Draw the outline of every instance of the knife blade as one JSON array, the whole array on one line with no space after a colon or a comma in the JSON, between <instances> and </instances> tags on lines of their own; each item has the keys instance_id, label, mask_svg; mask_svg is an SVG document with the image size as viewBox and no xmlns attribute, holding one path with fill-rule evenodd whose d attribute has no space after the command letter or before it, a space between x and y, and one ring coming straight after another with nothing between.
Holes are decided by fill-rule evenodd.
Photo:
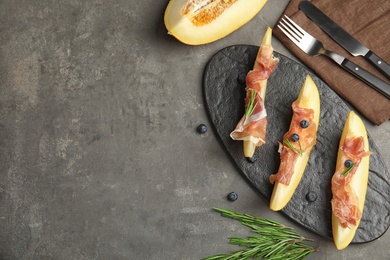
<instances>
[{"instance_id":1,"label":"knife blade","mask_svg":"<svg viewBox=\"0 0 390 260\"><path fill-rule=\"evenodd\" d=\"M302 1L299 6L300 10L302 10L305 15L321 28L325 32L334 40L341 46L354 56L362 56L366 59L383 74L390 79L390 65L376 54L357 40L342 28L338 25L325 14L310 2L306 1Z\"/></svg>"}]
</instances>

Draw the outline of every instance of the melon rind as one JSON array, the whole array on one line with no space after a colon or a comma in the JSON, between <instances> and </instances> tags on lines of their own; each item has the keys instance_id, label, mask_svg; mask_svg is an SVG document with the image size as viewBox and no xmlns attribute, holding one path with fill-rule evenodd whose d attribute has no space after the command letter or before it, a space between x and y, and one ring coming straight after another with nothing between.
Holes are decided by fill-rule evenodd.
<instances>
[{"instance_id":1,"label":"melon rind","mask_svg":"<svg viewBox=\"0 0 390 260\"><path fill-rule=\"evenodd\" d=\"M238 0L234 3L213 21L206 25L200 26L196 26L186 17L181 14L181 10L188 0L171 0L168 4L164 16L164 21L168 34L172 35L180 41L186 44L193 45L198 45L212 42L222 38L236 30L248 22L260 11L267 1L268 0Z\"/></svg>"}]
</instances>

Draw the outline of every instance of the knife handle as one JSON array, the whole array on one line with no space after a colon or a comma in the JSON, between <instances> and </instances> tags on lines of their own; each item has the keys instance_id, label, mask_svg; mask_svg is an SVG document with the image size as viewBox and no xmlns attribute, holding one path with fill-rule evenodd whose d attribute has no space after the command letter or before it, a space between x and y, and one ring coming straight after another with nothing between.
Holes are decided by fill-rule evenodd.
<instances>
[{"instance_id":1,"label":"knife handle","mask_svg":"<svg viewBox=\"0 0 390 260\"><path fill-rule=\"evenodd\" d=\"M380 71L388 78L390 79L390 65L374 53L371 51L370 51L363 57L365 57Z\"/></svg>"},{"instance_id":2,"label":"knife handle","mask_svg":"<svg viewBox=\"0 0 390 260\"><path fill-rule=\"evenodd\" d=\"M342 67L362 80L375 89L383 95L390 99L390 84L389 84L378 78L369 72L352 62L346 59L344 59L344 60L341 64Z\"/></svg>"}]
</instances>

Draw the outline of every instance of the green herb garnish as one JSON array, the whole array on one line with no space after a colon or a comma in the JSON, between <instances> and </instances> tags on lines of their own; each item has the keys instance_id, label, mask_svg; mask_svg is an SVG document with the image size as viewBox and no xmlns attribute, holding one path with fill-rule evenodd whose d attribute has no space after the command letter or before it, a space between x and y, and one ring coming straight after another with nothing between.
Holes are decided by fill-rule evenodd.
<instances>
[{"instance_id":1,"label":"green herb garnish","mask_svg":"<svg viewBox=\"0 0 390 260\"><path fill-rule=\"evenodd\" d=\"M301 156L303 155L303 152L300 141L298 141L298 142L300 149L298 152L297 150L291 143L288 139L285 139L284 142L289 148L293 150L293 151Z\"/></svg>"},{"instance_id":2,"label":"green herb garnish","mask_svg":"<svg viewBox=\"0 0 390 260\"><path fill-rule=\"evenodd\" d=\"M254 104L256 96L256 91L252 89L251 92L250 98L248 104L246 108L245 115L245 123L253 113L257 105L257 102L255 103Z\"/></svg>"},{"instance_id":3,"label":"green herb garnish","mask_svg":"<svg viewBox=\"0 0 390 260\"><path fill-rule=\"evenodd\" d=\"M213 209L220 212L222 216L237 220L244 225L251 228L253 232L258 234L260 236L253 236L246 238L231 237L228 242L235 245L244 246L247 248L236 251L230 254L219 254L202 259L204 260L238 260L254 258L259 259L279 259L283 260L288 259L303 259L317 250L304 241L312 241L312 240L304 237L290 228L277 221L256 217L251 215L238 213L233 211L217 208Z\"/></svg>"},{"instance_id":4,"label":"green herb garnish","mask_svg":"<svg viewBox=\"0 0 390 260\"><path fill-rule=\"evenodd\" d=\"M352 164L344 170L341 174L341 176L345 176L354 168L354 164Z\"/></svg>"}]
</instances>

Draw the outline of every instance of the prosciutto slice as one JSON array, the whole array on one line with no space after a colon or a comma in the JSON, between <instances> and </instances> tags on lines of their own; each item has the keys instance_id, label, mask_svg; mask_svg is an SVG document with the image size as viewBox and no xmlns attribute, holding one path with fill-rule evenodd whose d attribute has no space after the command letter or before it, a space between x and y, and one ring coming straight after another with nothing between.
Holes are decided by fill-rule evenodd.
<instances>
[{"instance_id":1,"label":"prosciutto slice","mask_svg":"<svg viewBox=\"0 0 390 260\"><path fill-rule=\"evenodd\" d=\"M297 158L300 156L299 151L305 152L308 148L314 146L316 142L316 130L317 128L315 122L313 121L314 117L314 110L306 108L302 108L297 105L297 101L294 101L292 105L293 111L293 119L290 125L289 131L284 135L282 143L279 143L281 151L281 156L280 154L281 161L278 172L270 176L270 182L273 183L277 181L286 185L289 185L292 176L294 172L294 168ZM290 145L295 148L293 149L286 144L285 140L289 140L293 134L299 134L299 142L290 141ZM302 128L300 124L301 120L306 120L309 126L306 128Z\"/></svg>"},{"instance_id":2,"label":"prosciutto slice","mask_svg":"<svg viewBox=\"0 0 390 260\"><path fill-rule=\"evenodd\" d=\"M355 137L353 138L346 138L340 149L342 153L340 161L337 166L331 181L333 198L331 199L332 210L334 214L339 220L342 227L346 228L350 225L356 225L361 218L362 212L359 208L359 201L357 196L351 186L351 181L357 170L362 158L371 154L371 152L364 152L364 141L363 137ZM352 170L345 174L346 167L344 165L345 160L350 160L353 162L353 166Z\"/></svg>"},{"instance_id":3,"label":"prosciutto slice","mask_svg":"<svg viewBox=\"0 0 390 260\"><path fill-rule=\"evenodd\" d=\"M267 115L263 99L261 96L262 89L260 81L268 79L277 64L278 60L273 57L273 48L269 45L261 45L256 59L254 69L249 72L246 77L246 89L245 108L247 112L249 102L254 94L255 95L253 104L254 110L249 116L245 113L229 136L234 140L249 140L257 146L260 146L264 144L266 139Z\"/></svg>"}]
</instances>

